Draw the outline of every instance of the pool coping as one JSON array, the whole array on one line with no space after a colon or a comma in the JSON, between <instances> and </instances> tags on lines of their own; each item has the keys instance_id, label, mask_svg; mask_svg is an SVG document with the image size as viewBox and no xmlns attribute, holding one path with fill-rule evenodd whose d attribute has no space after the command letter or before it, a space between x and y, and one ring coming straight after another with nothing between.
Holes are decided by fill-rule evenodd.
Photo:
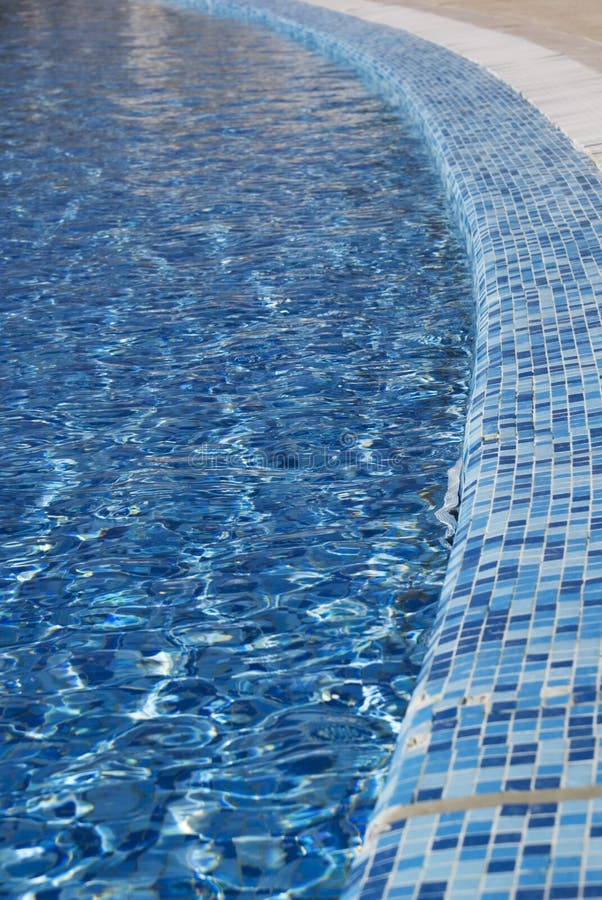
<instances>
[{"instance_id":1,"label":"pool coping","mask_svg":"<svg viewBox=\"0 0 602 900\"><path fill-rule=\"evenodd\" d=\"M268 25L355 66L383 96L403 105L420 125L443 182L472 266L477 313L474 375L465 436L458 528L426 657L400 733L388 779L343 895L346 899L480 897L488 900L602 896L602 750L600 742L602 665L602 389L602 178L599 170L555 126L502 81L467 59L410 33L294 0L179 0L191 6Z\"/></svg>"}]
</instances>

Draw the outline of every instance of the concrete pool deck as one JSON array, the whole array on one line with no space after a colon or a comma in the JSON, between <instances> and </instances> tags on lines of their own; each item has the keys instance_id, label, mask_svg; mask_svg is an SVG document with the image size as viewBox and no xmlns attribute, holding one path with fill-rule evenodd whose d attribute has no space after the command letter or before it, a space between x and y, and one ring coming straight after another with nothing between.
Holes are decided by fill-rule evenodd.
<instances>
[{"instance_id":1,"label":"concrete pool deck","mask_svg":"<svg viewBox=\"0 0 602 900\"><path fill-rule=\"evenodd\" d=\"M599 169L600 73L565 56L523 46L517 58L517 37L479 30L459 21L460 32L427 13L365 0L322 0L312 5L291 0L181 0L189 5L268 25L352 66L382 95L405 109L419 126L447 192L451 212L465 241L473 276L476 311L475 363L464 445L458 527L424 663L400 731L388 779L349 877L344 900L436 900L479 897L488 900L602 897L602 176ZM541 112L505 82L510 70L528 77L534 90L543 79ZM554 75L551 85L543 77L549 58Z\"/></svg>"}]
</instances>

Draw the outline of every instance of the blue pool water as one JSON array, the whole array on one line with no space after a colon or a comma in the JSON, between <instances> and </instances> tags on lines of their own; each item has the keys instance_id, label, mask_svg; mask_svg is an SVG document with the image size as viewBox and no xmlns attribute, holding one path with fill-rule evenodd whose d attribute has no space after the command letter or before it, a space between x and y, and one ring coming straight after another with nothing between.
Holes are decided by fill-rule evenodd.
<instances>
[{"instance_id":1,"label":"blue pool water","mask_svg":"<svg viewBox=\"0 0 602 900\"><path fill-rule=\"evenodd\" d=\"M433 515L445 492L446 470L458 458L470 365L471 294L462 254L446 219L442 195L418 135L339 67L260 29L151 3L86 0L1 0L2 177L6 211L0 223L4 275L0 325L2 398L2 806L0 878L8 897L336 897L380 785L414 678L447 561L443 530Z\"/></svg>"}]
</instances>

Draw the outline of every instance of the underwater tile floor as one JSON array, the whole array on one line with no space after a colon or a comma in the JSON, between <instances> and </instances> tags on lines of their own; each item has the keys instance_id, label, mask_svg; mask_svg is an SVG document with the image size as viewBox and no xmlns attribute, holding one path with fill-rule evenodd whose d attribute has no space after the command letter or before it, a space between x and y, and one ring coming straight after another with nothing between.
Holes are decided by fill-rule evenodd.
<instances>
[{"instance_id":1,"label":"underwater tile floor","mask_svg":"<svg viewBox=\"0 0 602 900\"><path fill-rule=\"evenodd\" d=\"M263 22L353 65L387 97L409 106L419 121L442 176L471 260L477 309L476 364L464 448L461 506L457 533L427 657L400 735L389 778L343 897L348 899L465 897L520 899L602 897L601 649L602 625L602 177L592 162L520 95L470 61L407 33L290 0L254 0L253 5L189 0L189 5Z\"/></svg>"}]
</instances>

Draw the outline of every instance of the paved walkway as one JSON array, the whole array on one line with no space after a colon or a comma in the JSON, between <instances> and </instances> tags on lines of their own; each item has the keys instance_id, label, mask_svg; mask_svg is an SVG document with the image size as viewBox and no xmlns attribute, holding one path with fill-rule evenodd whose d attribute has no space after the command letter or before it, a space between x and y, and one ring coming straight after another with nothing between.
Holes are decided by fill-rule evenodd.
<instances>
[{"instance_id":1,"label":"paved walkway","mask_svg":"<svg viewBox=\"0 0 602 900\"><path fill-rule=\"evenodd\" d=\"M393 0L310 0L315 5L350 14L359 18L410 32L452 50L484 67L507 83L539 109L602 168L602 4L597 0L580 0L576 8L582 12L573 19L573 10L569 15L572 31L562 31L561 0L492 0L456 0L451 5L439 0L414 0L411 7ZM529 21L525 12L516 14L521 7L534 11L533 22ZM589 22L593 39L586 36Z\"/></svg>"}]
</instances>

